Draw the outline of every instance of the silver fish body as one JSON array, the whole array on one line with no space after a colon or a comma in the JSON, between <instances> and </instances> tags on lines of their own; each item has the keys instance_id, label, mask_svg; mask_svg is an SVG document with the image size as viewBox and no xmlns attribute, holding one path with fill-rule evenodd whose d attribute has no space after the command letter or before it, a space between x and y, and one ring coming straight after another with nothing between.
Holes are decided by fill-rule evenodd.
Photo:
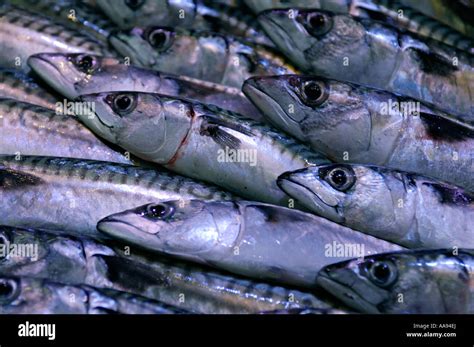
<instances>
[{"instance_id":1,"label":"silver fish body","mask_svg":"<svg viewBox=\"0 0 474 347\"><path fill-rule=\"evenodd\" d=\"M53 0L6 0L6 2L27 10L47 16L71 28L85 33L106 44L108 37L112 31L117 30L116 25L98 9L80 0L63 0L59 1Z\"/></svg>"},{"instance_id":2,"label":"silver fish body","mask_svg":"<svg viewBox=\"0 0 474 347\"><path fill-rule=\"evenodd\" d=\"M142 204L160 200L195 198L210 199L231 199L235 197L216 188L156 169L146 169L127 165L67 158L37 157L26 157L17 158L8 156L0 158L0 218L4 224L19 227L30 227L83 237L102 238L96 229L97 222L108 215Z\"/></svg>"},{"instance_id":3,"label":"silver fish body","mask_svg":"<svg viewBox=\"0 0 474 347\"><path fill-rule=\"evenodd\" d=\"M130 4L125 0L100 0L96 3L109 17L113 21L122 29L131 29L137 26L145 26L156 25L201 30L217 31L241 37L259 44L271 45L271 42L261 29L254 17L246 13L237 7L219 3L215 1L204 1L186 0L182 1L166 0L148 0L142 1L137 6Z\"/></svg>"},{"instance_id":4,"label":"silver fish body","mask_svg":"<svg viewBox=\"0 0 474 347\"><path fill-rule=\"evenodd\" d=\"M100 221L97 226L98 230L110 236L156 252L169 254L254 278L265 279L302 286L312 287L318 271L325 265L352 257L358 257L379 252L400 250L404 248L350 229L311 214L272 205L250 202L219 202L211 203L195 200L150 204L110 216Z\"/></svg>"},{"instance_id":5,"label":"silver fish body","mask_svg":"<svg viewBox=\"0 0 474 347\"><path fill-rule=\"evenodd\" d=\"M218 106L254 119L261 119L260 113L243 94L240 89L234 88L211 82L199 80L184 76L176 76L121 63L116 59L84 54L41 53L29 57L28 63L32 70L59 93L70 99L77 99L80 95L104 92L123 91L151 92L180 97Z\"/></svg>"},{"instance_id":6,"label":"silver fish body","mask_svg":"<svg viewBox=\"0 0 474 347\"><path fill-rule=\"evenodd\" d=\"M328 266L322 269L317 279L318 285L323 288L353 309L365 313L418 314L447 314L474 313L474 254L472 249L441 249L439 250L416 250L373 255L362 260L356 259Z\"/></svg>"},{"instance_id":7,"label":"silver fish body","mask_svg":"<svg viewBox=\"0 0 474 347\"><path fill-rule=\"evenodd\" d=\"M284 174L279 178L278 185L286 192L310 210L337 223L401 245L408 248L438 248L443 247L474 248L474 195L460 188L421 176L380 167L351 164L322 165Z\"/></svg>"},{"instance_id":8,"label":"silver fish body","mask_svg":"<svg viewBox=\"0 0 474 347\"><path fill-rule=\"evenodd\" d=\"M50 109L55 109L59 96L49 92L39 85L31 78L19 71L5 70L0 69L0 98L9 98L44 107Z\"/></svg>"},{"instance_id":9,"label":"silver fish body","mask_svg":"<svg viewBox=\"0 0 474 347\"><path fill-rule=\"evenodd\" d=\"M2 37L0 44L0 66L4 68L15 69L21 69L28 72L27 59L30 55L43 52L88 53L102 55L110 55L112 54L105 45L72 29L70 29L45 17L16 7L4 5L0 7L0 33Z\"/></svg>"},{"instance_id":10,"label":"silver fish body","mask_svg":"<svg viewBox=\"0 0 474 347\"><path fill-rule=\"evenodd\" d=\"M112 149L98 138L88 129L78 121L77 116L58 113L63 110L53 110L12 99L0 99L0 153L4 155L46 155L62 157L68 157L98 160L130 164L132 162L126 156Z\"/></svg>"},{"instance_id":11,"label":"silver fish body","mask_svg":"<svg viewBox=\"0 0 474 347\"><path fill-rule=\"evenodd\" d=\"M232 277L192 265L155 257L147 257L133 248L128 254L118 247L111 248L91 240L58 235L36 230L0 227L1 254L0 259L0 276L39 278L71 285L85 284L93 287L113 289L141 296L179 307L184 310L204 314L252 313L288 309L315 309L326 310L330 308L329 304L308 293L240 278Z\"/></svg>"},{"instance_id":12,"label":"silver fish body","mask_svg":"<svg viewBox=\"0 0 474 347\"><path fill-rule=\"evenodd\" d=\"M257 75L270 75L290 73L294 73L295 69L287 64L283 59L275 53L261 46L256 46L234 37L223 35L218 33L201 31L187 31L183 29L164 27L148 27L143 29L138 27L128 32L121 32L111 35L110 40L111 45L122 55L129 58L133 64L167 73L187 76L233 87L240 88L245 79Z\"/></svg>"},{"instance_id":13,"label":"silver fish body","mask_svg":"<svg viewBox=\"0 0 474 347\"><path fill-rule=\"evenodd\" d=\"M244 92L261 110L265 117L282 129L326 156L331 160L342 163L354 163L384 166L403 171L416 173L448 182L473 192L474 157L472 149L474 145L474 134L472 126L454 120L450 115L412 99L356 85L329 80L314 76L293 76L259 77L247 81L243 88Z\"/></svg>"},{"instance_id":14,"label":"silver fish body","mask_svg":"<svg viewBox=\"0 0 474 347\"><path fill-rule=\"evenodd\" d=\"M11 277L0 277L0 284L1 290L0 297L0 314L126 314L170 314L185 313L185 311L173 306L127 293L108 289L100 289L84 285L71 286L42 279Z\"/></svg>"},{"instance_id":15,"label":"silver fish body","mask_svg":"<svg viewBox=\"0 0 474 347\"><path fill-rule=\"evenodd\" d=\"M439 21L470 37L474 37L474 25L472 21L473 15L473 9L471 8L461 1L457 2L453 1L423 0L418 1L402 0L398 0L404 5L412 7L430 17L434 18Z\"/></svg>"},{"instance_id":16,"label":"silver fish body","mask_svg":"<svg viewBox=\"0 0 474 347\"><path fill-rule=\"evenodd\" d=\"M474 41L470 37L459 32L449 26L443 24L435 19L430 17L411 7L411 3L406 2L405 4L398 0L335 0L298 0L294 1L252 0L246 0L247 5L257 14L266 10L281 8L294 8L318 10L330 11L335 13L346 14L357 17L370 19L383 22L411 32L418 35L439 41L462 50L474 53Z\"/></svg>"},{"instance_id":17,"label":"silver fish body","mask_svg":"<svg viewBox=\"0 0 474 347\"><path fill-rule=\"evenodd\" d=\"M453 48L433 40L422 39L407 33L399 32L396 28L379 22L322 11L296 10L290 19L287 10L273 10L262 13L259 17L265 29L285 55L304 71L325 77L365 85L400 94L434 105L459 120L474 124L473 90L474 82L474 55Z\"/></svg>"},{"instance_id":18,"label":"silver fish body","mask_svg":"<svg viewBox=\"0 0 474 347\"><path fill-rule=\"evenodd\" d=\"M81 97L82 101L95 104L95 116L82 118L83 122L98 135L143 159L162 165L171 170L180 174L215 184L249 199L289 206L288 196L280 190L276 184L276 178L283 172L319 163L327 163L327 159L303 145L268 126L218 108L177 98L148 93L101 93Z\"/></svg>"}]
</instances>

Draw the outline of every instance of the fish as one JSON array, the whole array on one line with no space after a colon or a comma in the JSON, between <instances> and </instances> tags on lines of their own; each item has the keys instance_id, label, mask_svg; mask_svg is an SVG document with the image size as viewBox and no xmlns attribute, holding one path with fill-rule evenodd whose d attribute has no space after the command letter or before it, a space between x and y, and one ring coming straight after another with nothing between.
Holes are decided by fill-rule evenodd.
<instances>
[{"instance_id":1,"label":"fish","mask_svg":"<svg viewBox=\"0 0 474 347\"><path fill-rule=\"evenodd\" d=\"M81 54L41 53L28 57L29 67L50 86L65 97L74 100L78 99L80 95L104 92L121 91L153 92L173 96L178 96L188 99L192 99L203 103L212 104L257 120L263 119L258 110L243 94L239 88L234 88L210 82L183 76L177 76L122 63L117 59L93 55Z\"/></svg>"},{"instance_id":2,"label":"fish","mask_svg":"<svg viewBox=\"0 0 474 347\"><path fill-rule=\"evenodd\" d=\"M474 53L474 41L469 37L440 22L397 0L348 0L332 0L328 1L322 0L271 1L251 0L245 0L246 4L257 14L266 10L275 9L295 8L315 10L323 10L341 14L347 14L355 17L371 19L376 21L380 21L418 35L439 41L462 50Z\"/></svg>"},{"instance_id":3,"label":"fish","mask_svg":"<svg viewBox=\"0 0 474 347\"><path fill-rule=\"evenodd\" d=\"M10 69L16 69L28 72L27 58L32 54L44 52L85 53L104 55L114 55L112 51L98 41L80 32L66 27L38 14L12 6L2 5L0 8L0 34L2 38L0 42L0 67Z\"/></svg>"},{"instance_id":4,"label":"fish","mask_svg":"<svg viewBox=\"0 0 474 347\"><path fill-rule=\"evenodd\" d=\"M111 148L80 122L74 114L70 114L63 109L64 103L58 102L61 107L54 110L9 98L0 98L0 153L4 155L13 155L17 156L30 155L45 155L107 161L128 164L132 164L132 159L125 154ZM42 95L38 89L38 97L30 101L38 100ZM28 97L27 88L23 94ZM7 90L13 92L13 88ZM46 98L41 100L48 101ZM55 104L55 108L59 105Z\"/></svg>"},{"instance_id":5,"label":"fish","mask_svg":"<svg viewBox=\"0 0 474 347\"><path fill-rule=\"evenodd\" d=\"M163 303L127 293L108 289L101 289L83 285L72 286L46 280L23 277L0 277L0 314L182 314L187 312L181 309Z\"/></svg>"},{"instance_id":6,"label":"fish","mask_svg":"<svg viewBox=\"0 0 474 347\"><path fill-rule=\"evenodd\" d=\"M78 285L85 284L93 287L113 289L141 296L175 306L190 312L205 314L237 314L290 309L321 310L330 310L330 304L314 295L289 288L257 282L242 278L234 277L187 263L171 261L162 257L151 257L127 246L128 253L124 251L125 246L101 244L90 239L84 239L50 233L39 230L14 228L0 225L0 276L25 277L43 279L70 285Z\"/></svg>"},{"instance_id":7,"label":"fish","mask_svg":"<svg viewBox=\"0 0 474 347\"><path fill-rule=\"evenodd\" d=\"M410 250L372 255L362 259L352 260L330 265L322 269L317 278L317 284L354 310L364 313L415 314L447 314L474 313L474 307L474 253L472 249L460 249Z\"/></svg>"},{"instance_id":8,"label":"fish","mask_svg":"<svg viewBox=\"0 0 474 347\"><path fill-rule=\"evenodd\" d=\"M252 45L235 37L207 31L191 31L184 29L156 26L144 27L137 27L129 31L113 33L109 39L111 45L123 56L133 64L167 73L186 76L234 87L240 89L245 79L257 75L270 75L290 73L296 73L296 69L289 65L276 53L261 46Z\"/></svg>"},{"instance_id":9,"label":"fish","mask_svg":"<svg viewBox=\"0 0 474 347\"><path fill-rule=\"evenodd\" d=\"M81 237L103 239L103 235L96 230L96 225L99 220L109 215L138 205L160 200L195 198L202 199L236 199L238 198L213 186L200 183L168 172L158 168L142 168L130 165L106 162L67 158L32 156L0 156L0 219L3 224L17 227L32 228Z\"/></svg>"},{"instance_id":10,"label":"fish","mask_svg":"<svg viewBox=\"0 0 474 347\"><path fill-rule=\"evenodd\" d=\"M63 0L59 1L53 0L6 0L6 2L20 8L24 9L47 16L55 21L63 24L67 27L83 32L101 42L107 45L107 40L110 33L119 29L105 14L84 1L76 0Z\"/></svg>"},{"instance_id":11,"label":"fish","mask_svg":"<svg viewBox=\"0 0 474 347\"><path fill-rule=\"evenodd\" d=\"M291 202L276 184L277 176L282 173L315 164L329 162L324 157L312 151L307 147L267 125L216 107L178 98L149 93L125 92L113 92L81 96L80 101L95 105L91 116L85 117L81 116L81 120L100 137L126 150L144 160L161 165L174 172L214 184L248 199L255 200L288 206Z\"/></svg>"},{"instance_id":12,"label":"fish","mask_svg":"<svg viewBox=\"0 0 474 347\"><path fill-rule=\"evenodd\" d=\"M429 103L447 113L455 119L467 123L474 124L474 105L472 97L474 93L474 55L443 44L434 40L424 39L380 22L323 11L289 9L291 10L270 10L258 15L262 25L277 46L295 65L306 73L333 79L355 83L395 93L424 102Z\"/></svg>"},{"instance_id":13,"label":"fish","mask_svg":"<svg viewBox=\"0 0 474 347\"><path fill-rule=\"evenodd\" d=\"M192 199L147 204L109 216L98 222L97 229L113 239L120 240L154 252L173 256L253 278L309 288L314 287L317 273L323 266L346 259L381 252L405 249L399 246L350 229L311 214L283 207L255 202L237 201L206 202Z\"/></svg>"},{"instance_id":14,"label":"fish","mask_svg":"<svg viewBox=\"0 0 474 347\"><path fill-rule=\"evenodd\" d=\"M395 94L353 84L340 82L315 76L294 75L290 76L255 78L247 81L242 90L262 112L265 118L275 125L335 162L342 163L355 163L389 167L397 170L416 173L450 183L472 192L474 188L474 157L472 149L474 145L474 128L469 124L455 120L451 115L416 100Z\"/></svg>"},{"instance_id":15,"label":"fish","mask_svg":"<svg viewBox=\"0 0 474 347\"><path fill-rule=\"evenodd\" d=\"M430 17L434 18L439 21L470 37L474 37L474 25L472 20L474 15L473 8L464 2L460 1L432 0L411 1L407 0L398 0L404 5L412 7Z\"/></svg>"},{"instance_id":16,"label":"fish","mask_svg":"<svg viewBox=\"0 0 474 347\"><path fill-rule=\"evenodd\" d=\"M312 167L283 174L278 178L278 185L289 195L313 212L335 222L411 249L422 248L459 247L474 248L474 195L458 187L422 176L381 167L352 164L331 164Z\"/></svg>"},{"instance_id":17,"label":"fish","mask_svg":"<svg viewBox=\"0 0 474 347\"><path fill-rule=\"evenodd\" d=\"M56 104L60 99L59 95L56 95L48 90L39 85L30 77L24 74L20 71L0 69L0 98L5 98L14 99L28 103L44 107L52 110L56 109Z\"/></svg>"},{"instance_id":18,"label":"fish","mask_svg":"<svg viewBox=\"0 0 474 347\"><path fill-rule=\"evenodd\" d=\"M200 1L190 0L180 1L158 0L143 0L135 2L128 0L100 0L96 3L108 17L113 21L122 29L131 29L138 26L149 26L156 25L201 30L217 31L241 37L256 43L270 46L272 44L268 37L264 34L254 16L248 14L243 11L241 7L229 6L225 4L220 4L216 1Z\"/></svg>"}]
</instances>

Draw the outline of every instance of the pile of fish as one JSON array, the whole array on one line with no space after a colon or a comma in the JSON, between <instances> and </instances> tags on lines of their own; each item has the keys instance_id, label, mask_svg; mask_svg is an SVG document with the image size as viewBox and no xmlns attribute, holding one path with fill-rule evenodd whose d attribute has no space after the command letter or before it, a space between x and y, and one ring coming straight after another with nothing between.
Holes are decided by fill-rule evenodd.
<instances>
[{"instance_id":1,"label":"pile of fish","mask_svg":"<svg viewBox=\"0 0 474 347\"><path fill-rule=\"evenodd\" d=\"M300 0L288 1L266 0L173 1L165 0L8 0L0 2L0 313L295 314L388 313L474 313L474 3L470 0Z\"/></svg>"}]
</instances>

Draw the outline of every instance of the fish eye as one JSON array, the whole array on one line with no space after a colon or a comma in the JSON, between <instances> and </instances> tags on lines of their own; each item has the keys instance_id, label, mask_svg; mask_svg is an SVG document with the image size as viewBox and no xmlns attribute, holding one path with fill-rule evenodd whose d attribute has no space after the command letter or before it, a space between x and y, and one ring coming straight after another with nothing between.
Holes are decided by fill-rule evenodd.
<instances>
[{"instance_id":1,"label":"fish eye","mask_svg":"<svg viewBox=\"0 0 474 347\"><path fill-rule=\"evenodd\" d=\"M12 279L3 278L1 279L0 280L0 304L7 304L15 300L19 293L19 287L18 282Z\"/></svg>"},{"instance_id":2,"label":"fish eye","mask_svg":"<svg viewBox=\"0 0 474 347\"><path fill-rule=\"evenodd\" d=\"M146 216L155 219L159 219L161 220L166 219L172 217L174 213L174 209L170 206L163 204L151 204L153 205L148 205L146 209Z\"/></svg>"},{"instance_id":3,"label":"fish eye","mask_svg":"<svg viewBox=\"0 0 474 347\"><path fill-rule=\"evenodd\" d=\"M112 95L112 100L108 99L106 101L110 104L111 104L113 110L117 113L121 115L123 115L127 114L131 112L135 109L137 102L135 95L127 94L119 94L117 95Z\"/></svg>"},{"instance_id":4,"label":"fish eye","mask_svg":"<svg viewBox=\"0 0 474 347\"><path fill-rule=\"evenodd\" d=\"M318 37L326 34L332 29L333 25L333 21L332 17L322 13L310 13L306 16L304 25L309 34L313 36Z\"/></svg>"},{"instance_id":5,"label":"fish eye","mask_svg":"<svg viewBox=\"0 0 474 347\"><path fill-rule=\"evenodd\" d=\"M354 185L355 181L355 175L351 167L338 166L338 167L333 168L326 173L324 179L335 189L339 191L346 191Z\"/></svg>"},{"instance_id":6,"label":"fish eye","mask_svg":"<svg viewBox=\"0 0 474 347\"><path fill-rule=\"evenodd\" d=\"M368 268L368 272L369 278L374 284L384 287L389 286L394 283L397 278L397 270L394 264L390 261L376 261Z\"/></svg>"},{"instance_id":7,"label":"fish eye","mask_svg":"<svg viewBox=\"0 0 474 347\"><path fill-rule=\"evenodd\" d=\"M133 10L135 10L141 7L145 2L145 0L125 0L125 2L126 6Z\"/></svg>"},{"instance_id":8,"label":"fish eye","mask_svg":"<svg viewBox=\"0 0 474 347\"><path fill-rule=\"evenodd\" d=\"M81 71L88 74L92 73L97 67L98 65L96 58L90 55L77 55L73 61L74 65Z\"/></svg>"},{"instance_id":9,"label":"fish eye","mask_svg":"<svg viewBox=\"0 0 474 347\"><path fill-rule=\"evenodd\" d=\"M172 35L170 31L165 29L157 28L152 30L146 35L146 37L147 41L156 49L161 52L166 50L171 46L172 42Z\"/></svg>"},{"instance_id":10,"label":"fish eye","mask_svg":"<svg viewBox=\"0 0 474 347\"><path fill-rule=\"evenodd\" d=\"M325 101L326 101L328 97L328 93L326 84L320 81L305 81L301 87L300 93L303 103L308 106L313 107L321 105Z\"/></svg>"}]
</instances>

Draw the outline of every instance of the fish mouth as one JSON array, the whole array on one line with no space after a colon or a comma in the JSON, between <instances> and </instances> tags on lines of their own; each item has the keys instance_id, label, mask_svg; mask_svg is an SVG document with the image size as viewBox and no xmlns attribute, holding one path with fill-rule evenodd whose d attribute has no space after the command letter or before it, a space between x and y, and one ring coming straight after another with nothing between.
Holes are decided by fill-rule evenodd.
<instances>
[{"instance_id":1,"label":"fish mouth","mask_svg":"<svg viewBox=\"0 0 474 347\"><path fill-rule=\"evenodd\" d=\"M351 285L341 283L325 274L323 268L318 275L316 280L316 284L324 289L336 297L341 301L350 307L355 309L361 312L372 314L376 314L381 313L377 307L377 306L367 301L360 295L355 291L353 290Z\"/></svg>"},{"instance_id":2,"label":"fish mouth","mask_svg":"<svg viewBox=\"0 0 474 347\"><path fill-rule=\"evenodd\" d=\"M270 9L263 12L259 14L257 18L258 22L262 27L266 33L276 45L283 51L291 57L291 54L297 46L293 38L289 35L285 35L286 31L273 17L272 14L276 11L283 11L288 12L285 10L275 10Z\"/></svg>"},{"instance_id":3,"label":"fish mouth","mask_svg":"<svg viewBox=\"0 0 474 347\"><path fill-rule=\"evenodd\" d=\"M67 98L72 100L77 99L79 95L74 87L74 82L68 80L60 71L55 64L51 63L48 59L44 57L43 53L33 55L28 58L27 62L31 69L43 80L60 94L65 96Z\"/></svg>"},{"instance_id":4,"label":"fish mouth","mask_svg":"<svg viewBox=\"0 0 474 347\"><path fill-rule=\"evenodd\" d=\"M114 126L106 123L98 116L95 110L91 110L92 116L90 114L86 115L80 114L77 115L82 122L91 130L97 135L102 138L114 144L117 144L117 136L113 130ZM81 102L88 102L88 95L85 95L78 98Z\"/></svg>"},{"instance_id":5,"label":"fish mouth","mask_svg":"<svg viewBox=\"0 0 474 347\"><path fill-rule=\"evenodd\" d=\"M261 110L264 118L277 127L285 131L299 139L304 141L304 136L300 128L300 124L287 115L280 104L276 101L260 87L257 78L250 78L245 81L242 87L243 92L257 108Z\"/></svg>"},{"instance_id":6,"label":"fish mouth","mask_svg":"<svg viewBox=\"0 0 474 347\"><path fill-rule=\"evenodd\" d=\"M113 47L121 54L125 57L131 57L133 64L143 67L150 67L155 64L155 60L146 61L144 57L139 54L135 54L135 51L131 45L126 40L127 36L119 32L114 35L111 35L109 39L110 45Z\"/></svg>"},{"instance_id":7,"label":"fish mouth","mask_svg":"<svg viewBox=\"0 0 474 347\"><path fill-rule=\"evenodd\" d=\"M97 223L97 230L110 236L117 239L136 242L136 240L143 240L139 237L131 237L140 234L145 233L140 229L134 225L125 221L112 216L104 218Z\"/></svg>"},{"instance_id":8,"label":"fish mouth","mask_svg":"<svg viewBox=\"0 0 474 347\"><path fill-rule=\"evenodd\" d=\"M295 178L295 174L298 174L298 171L284 173L278 177L277 184L284 192L298 201L313 212L340 224L344 224L345 220L337 204L336 205L332 205L326 202L315 192L304 184L300 182Z\"/></svg>"}]
</instances>

